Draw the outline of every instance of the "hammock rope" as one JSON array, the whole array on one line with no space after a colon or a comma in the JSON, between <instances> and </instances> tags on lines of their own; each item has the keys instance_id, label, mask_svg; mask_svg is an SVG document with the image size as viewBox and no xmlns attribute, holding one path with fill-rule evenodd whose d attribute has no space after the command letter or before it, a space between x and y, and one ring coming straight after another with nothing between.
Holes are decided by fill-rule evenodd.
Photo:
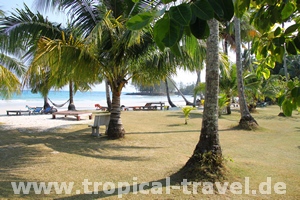
<instances>
[{"instance_id":1,"label":"hammock rope","mask_svg":"<svg viewBox=\"0 0 300 200\"><path fill-rule=\"evenodd\" d=\"M66 103L60 104L56 104L53 102L52 102L50 98L47 99L56 107L62 107L67 103L71 100L70 99L65 102Z\"/></svg>"}]
</instances>

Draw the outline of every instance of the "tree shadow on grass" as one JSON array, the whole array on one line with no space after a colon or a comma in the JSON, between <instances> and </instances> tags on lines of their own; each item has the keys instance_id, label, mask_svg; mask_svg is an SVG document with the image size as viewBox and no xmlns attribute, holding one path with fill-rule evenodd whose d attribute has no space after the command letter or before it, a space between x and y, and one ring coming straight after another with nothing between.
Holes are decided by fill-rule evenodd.
<instances>
[{"instance_id":1,"label":"tree shadow on grass","mask_svg":"<svg viewBox=\"0 0 300 200\"><path fill-rule=\"evenodd\" d=\"M35 132L34 130L22 131L14 130L9 132L5 131L0 131L0 173L2 180L0 183L0 197L6 198L9 197L13 198L14 196L11 182L23 182L22 176L14 176L17 172L14 170L19 170L22 166L27 168L33 165L37 165L44 162L43 157L47 157L53 151L61 152L99 159L106 159L124 161L144 161L150 159L145 157L133 156L137 154L121 155L107 155L102 151L128 150L139 151L145 149L155 149L163 147L141 146L121 143L116 140L108 140L105 135L98 138L90 136L90 130L87 132L83 130L73 131L66 130L65 132ZM115 196L117 197L119 191L124 190L123 186L120 186L116 191L111 194L104 191L99 191L98 194L81 194L68 197L57 198L59 199L87 199L103 197ZM154 181L149 182L149 185L131 183L129 191L134 191L136 187L139 190L145 190L152 187L154 183L161 183L162 187L166 187L166 179ZM28 196L37 197L32 190ZM170 133L174 133L174 131L169 131ZM176 131L179 132L187 132L185 131ZM94 153L96 150L97 154ZM44 149L39 149L41 147Z\"/></svg>"},{"instance_id":2,"label":"tree shadow on grass","mask_svg":"<svg viewBox=\"0 0 300 200\"><path fill-rule=\"evenodd\" d=\"M142 198L140 195L145 195L146 198L148 193L149 194L157 194L157 192L161 192L162 193L157 195L159 196L168 194L174 189L172 188L179 189L183 189L177 184L182 181L180 176L178 176L176 172L170 176L162 179L136 184L132 183L112 183L116 186L114 189L110 189L108 186L108 190L103 190L106 189L102 186L106 183L102 183L101 187L100 185L98 190L92 192L93 187L91 185L89 190L90 194L80 194L72 195L67 197L55 198L57 200L63 200L84 199L96 199L113 197L118 198L126 198L126 194L132 193L135 194L139 195L139 197Z\"/></svg>"},{"instance_id":3,"label":"tree shadow on grass","mask_svg":"<svg viewBox=\"0 0 300 200\"><path fill-rule=\"evenodd\" d=\"M128 161L142 161L146 158L131 155L121 156L109 156L102 153L103 149L107 150L107 151L119 149L128 150L154 149L159 147L128 145L109 140L104 136L97 138L91 136L91 134L83 130L73 131L61 133L59 131L51 132L36 132L33 130L28 129L27 131L22 130L22 132L14 129L13 133L10 131L3 131L0 135L0 144L1 160L5 160L5 162L0 163L0 169L2 169L6 167L11 169L15 166L19 168L21 164L30 162L30 158L39 156L43 156L43 151L38 149L37 145L43 145L49 148L48 151L54 151L80 155L90 157L101 159L106 159Z\"/></svg>"},{"instance_id":4,"label":"tree shadow on grass","mask_svg":"<svg viewBox=\"0 0 300 200\"><path fill-rule=\"evenodd\" d=\"M189 114L190 118L201 118L203 117L203 113L197 112L193 112L193 111ZM185 118L184 113L182 112L179 112L170 114L166 115L169 117L174 117Z\"/></svg>"},{"instance_id":5,"label":"tree shadow on grass","mask_svg":"<svg viewBox=\"0 0 300 200\"><path fill-rule=\"evenodd\" d=\"M199 132L199 130L181 130L177 131L160 131L146 132L142 131L144 132L130 132L126 133L126 135L131 134L167 134L178 133L193 132Z\"/></svg>"}]
</instances>

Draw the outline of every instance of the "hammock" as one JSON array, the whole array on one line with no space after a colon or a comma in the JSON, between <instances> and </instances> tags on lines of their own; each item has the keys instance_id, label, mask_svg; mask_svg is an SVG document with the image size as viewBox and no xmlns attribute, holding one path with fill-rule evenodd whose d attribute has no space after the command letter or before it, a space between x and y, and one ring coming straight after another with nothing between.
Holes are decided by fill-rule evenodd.
<instances>
[{"instance_id":1,"label":"hammock","mask_svg":"<svg viewBox=\"0 0 300 200\"><path fill-rule=\"evenodd\" d=\"M56 104L50 100L50 98L47 99L56 107L62 107L67 103L71 100L70 99L65 102L66 103L60 104Z\"/></svg>"}]
</instances>

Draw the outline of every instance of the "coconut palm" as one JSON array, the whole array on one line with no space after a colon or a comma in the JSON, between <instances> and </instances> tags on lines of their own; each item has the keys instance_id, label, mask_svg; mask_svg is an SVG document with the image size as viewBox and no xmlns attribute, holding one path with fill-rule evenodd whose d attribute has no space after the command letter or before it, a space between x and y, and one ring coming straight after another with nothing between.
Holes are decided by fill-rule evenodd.
<instances>
[{"instance_id":1,"label":"coconut palm","mask_svg":"<svg viewBox=\"0 0 300 200\"><path fill-rule=\"evenodd\" d=\"M111 116L108 131L108 137L114 139L124 137L125 131L121 120L120 97L123 89L130 79L137 81L141 80L146 81L159 81L166 77L169 70L175 68L172 66L164 66L152 65L156 61L149 61L149 58L157 58L159 55L148 28L140 31L133 31L126 28L125 24L131 14L136 13L139 8L145 8L142 3L135 4L129 1L106 1L83 3L86 1L38 1L42 7L46 8L50 6L68 10L73 19L72 24L84 37L86 46L82 48L76 48L82 52L87 52L91 55L90 59L95 61L92 67L92 61L84 67L77 65L70 66L70 70L78 71L81 69L85 69L97 75L101 74L107 79L112 92L112 99ZM70 56L66 55L62 60L70 60ZM78 60L84 58L84 56L79 56L77 62L80 63Z\"/></svg>"},{"instance_id":2,"label":"coconut palm","mask_svg":"<svg viewBox=\"0 0 300 200\"><path fill-rule=\"evenodd\" d=\"M231 114L231 105L230 101L233 97L237 95L237 78L236 67L235 65L231 65L228 70L226 67L220 67L220 81L219 83L220 91L226 94L227 95L227 99L229 99L229 101L227 105L227 114Z\"/></svg>"},{"instance_id":3,"label":"coconut palm","mask_svg":"<svg viewBox=\"0 0 300 200\"><path fill-rule=\"evenodd\" d=\"M239 124L240 127L246 129L252 129L258 126L258 124L256 121L252 116L249 111L246 101L244 89L243 76L242 77L243 72L241 56L241 43L240 24L240 19L237 17L234 18L235 26L235 31L236 51L236 56L237 76L237 83L238 87L239 101L241 117Z\"/></svg>"},{"instance_id":4,"label":"coconut palm","mask_svg":"<svg viewBox=\"0 0 300 200\"><path fill-rule=\"evenodd\" d=\"M31 63L24 79L24 85L29 86L34 93L40 92L44 98L44 107L49 106L47 95L51 89L60 89L66 85L69 85L69 97L70 95L68 110L76 110L74 102L74 95L78 90L85 91L90 89L92 83L88 79L97 79L93 76L88 77L87 80L82 81L83 76L73 78L72 74L74 74L72 70L67 71L67 74L62 72L58 73L58 69L54 70L53 66L49 67L61 58L55 55L49 59L44 54L50 50L46 48L60 47L66 45L72 45L77 47L83 44L78 32L70 26L63 28L61 24L50 22L40 13L34 13L25 5L24 9L18 10L10 16L5 17L1 22L2 25L1 30L4 34L9 35L10 40L13 42L21 40L28 50L24 57L28 63ZM70 55L75 57L68 60L66 58L62 59L67 62L56 62L65 69L74 62L79 54L74 52ZM97 81L101 81L100 77Z\"/></svg>"},{"instance_id":5,"label":"coconut palm","mask_svg":"<svg viewBox=\"0 0 300 200\"><path fill-rule=\"evenodd\" d=\"M21 88L21 84L19 79L25 72L26 68L19 58L18 50L19 50L23 51L22 47L22 43L16 43L13 45L11 43L8 36L2 32L0 32L0 95L4 98L6 99L11 97L14 93L19 93ZM0 10L0 20L3 20L4 16L4 12ZM15 46L15 48L12 48L12 46Z\"/></svg>"},{"instance_id":6,"label":"coconut palm","mask_svg":"<svg viewBox=\"0 0 300 200\"><path fill-rule=\"evenodd\" d=\"M196 147L192 156L185 165L183 169L187 174L199 173L200 170L203 176L210 177L209 173L214 174L218 177L223 173L219 170L222 168L222 152L219 140L218 127L218 105L219 83L219 49L218 45L219 37L219 24L217 20L213 19L208 21L210 29L210 35L207 41L207 49L206 72L206 88L205 101L210 103L204 103L204 107L202 125L200 139ZM206 169L198 169L200 166L207 167ZM211 164L205 163L210 162Z\"/></svg>"}]
</instances>

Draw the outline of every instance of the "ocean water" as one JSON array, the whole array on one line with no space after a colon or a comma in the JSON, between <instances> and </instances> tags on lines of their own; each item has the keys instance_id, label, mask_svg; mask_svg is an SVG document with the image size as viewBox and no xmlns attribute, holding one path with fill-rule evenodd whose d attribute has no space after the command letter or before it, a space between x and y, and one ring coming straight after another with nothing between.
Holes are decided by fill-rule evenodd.
<instances>
[{"instance_id":1,"label":"ocean water","mask_svg":"<svg viewBox=\"0 0 300 200\"><path fill-rule=\"evenodd\" d=\"M39 94L34 94L29 90L25 90L19 95L13 95L12 99L6 100L0 100L0 107L3 109L25 109L26 105L31 106L43 106L43 97ZM105 92L98 91L78 92L74 96L74 102L77 109L95 109L94 105L99 104L102 106L107 106L106 100L106 96ZM126 93L122 93L121 98L121 105L128 106L142 106L149 102L163 102L167 105L169 105L166 96L159 96L137 95L126 95ZM50 91L48 96L53 103L58 104L62 104L66 102L69 98L69 91ZM184 107L185 103L181 96L171 95L171 99L175 105ZM63 107L57 108L60 110L66 110L68 106L67 102ZM193 98L189 96L186 96L187 99L192 102ZM49 103L52 107L52 104L49 100Z\"/></svg>"}]
</instances>

